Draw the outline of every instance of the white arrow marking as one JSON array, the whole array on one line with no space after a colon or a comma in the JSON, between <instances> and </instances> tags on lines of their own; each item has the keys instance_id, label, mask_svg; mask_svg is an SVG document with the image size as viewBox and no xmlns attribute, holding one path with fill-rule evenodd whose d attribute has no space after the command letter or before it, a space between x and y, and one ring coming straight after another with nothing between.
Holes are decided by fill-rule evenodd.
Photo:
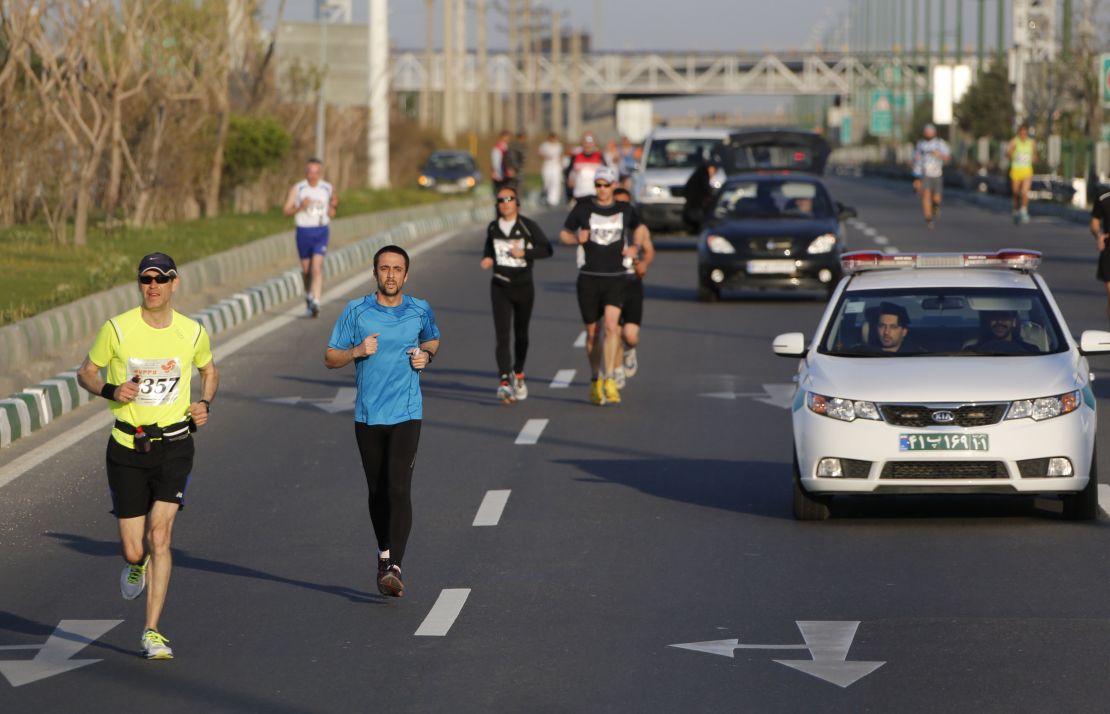
<instances>
[{"instance_id":1,"label":"white arrow marking","mask_svg":"<svg viewBox=\"0 0 1110 714\"><path fill-rule=\"evenodd\" d=\"M344 411L350 411L354 409L357 395L357 389L345 387L339 389L334 397L329 399L317 399L294 397L275 398L264 400L264 402L293 406L303 402L314 406L329 413L336 413Z\"/></svg>"},{"instance_id":2,"label":"white arrow marking","mask_svg":"<svg viewBox=\"0 0 1110 714\"><path fill-rule=\"evenodd\" d=\"M809 650L813 660L773 660L776 662L844 688L875 671L885 663L881 661L846 661L847 655L859 626L860 621L796 621L806 645L743 644L734 639L668 645L673 647L733 658L737 649L789 650Z\"/></svg>"},{"instance_id":3,"label":"white arrow marking","mask_svg":"<svg viewBox=\"0 0 1110 714\"><path fill-rule=\"evenodd\" d=\"M74 660L70 658L104 634L122 622L122 620L62 620L42 646L10 646L3 649L40 649L34 658L29 660L0 661L0 671L14 688L101 661L100 659L88 659Z\"/></svg>"},{"instance_id":4,"label":"white arrow marking","mask_svg":"<svg viewBox=\"0 0 1110 714\"><path fill-rule=\"evenodd\" d=\"M812 661L796 660L775 660L776 662L845 688L881 667L886 662L846 661L847 655L859 626L859 621L842 622L832 621L798 621L797 623L812 657Z\"/></svg>"},{"instance_id":5,"label":"white arrow marking","mask_svg":"<svg viewBox=\"0 0 1110 714\"><path fill-rule=\"evenodd\" d=\"M751 398L759 402L788 410L792 404L796 386L792 383L762 384L764 392L740 393L729 391L700 394L703 397L732 400L740 398Z\"/></svg>"}]
</instances>

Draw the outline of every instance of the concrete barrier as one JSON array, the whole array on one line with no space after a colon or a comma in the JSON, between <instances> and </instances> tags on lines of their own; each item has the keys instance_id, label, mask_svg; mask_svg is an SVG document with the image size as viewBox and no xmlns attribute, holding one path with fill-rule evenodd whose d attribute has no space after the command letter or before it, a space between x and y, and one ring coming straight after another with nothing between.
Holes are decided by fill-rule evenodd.
<instances>
[{"instance_id":1,"label":"concrete barrier","mask_svg":"<svg viewBox=\"0 0 1110 714\"><path fill-rule=\"evenodd\" d=\"M484 223L492 216L487 200L463 200L361 215L337 220L332 224L332 239L337 242L355 236L369 236L327 254L324 265L325 276L340 276L368 264L379 247L392 243L404 246L439 232ZM134 285L124 285L96 294L20 322L0 328L0 367L47 358L52 350L70 340L83 339L91 344L97 330L108 318L137 306ZM76 372L70 369L0 401L0 448L4 448L63 414L88 402L91 396L77 385ZM303 294L303 284L299 269L290 270L230 296L191 315L214 335L276 308ZM218 287L254 265L285 259L294 266L298 261L292 231L263 238L246 245L180 266L181 277L191 288Z\"/></svg>"}]
</instances>

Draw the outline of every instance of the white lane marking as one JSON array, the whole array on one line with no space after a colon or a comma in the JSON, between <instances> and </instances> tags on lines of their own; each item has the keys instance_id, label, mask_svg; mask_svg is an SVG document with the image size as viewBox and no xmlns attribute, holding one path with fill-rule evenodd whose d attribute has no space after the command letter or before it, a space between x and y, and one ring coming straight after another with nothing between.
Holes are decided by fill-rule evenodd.
<instances>
[{"instance_id":1,"label":"white lane marking","mask_svg":"<svg viewBox=\"0 0 1110 714\"><path fill-rule=\"evenodd\" d=\"M528 419L515 441L516 445L533 445L537 443L541 434L549 423L549 419Z\"/></svg>"},{"instance_id":2,"label":"white lane marking","mask_svg":"<svg viewBox=\"0 0 1110 714\"><path fill-rule=\"evenodd\" d=\"M576 370L572 369L564 369L558 371L555 376L550 385L550 388L568 388L572 382L576 374Z\"/></svg>"},{"instance_id":3,"label":"white lane marking","mask_svg":"<svg viewBox=\"0 0 1110 714\"><path fill-rule=\"evenodd\" d=\"M491 490L487 491L480 505L473 522L471 526L494 526L498 524L508 500L511 490Z\"/></svg>"},{"instance_id":4,"label":"white lane marking","mask_svg":"<svg viewBox=\"0 0 1110 714\"><path fill-rule=\"evenodd\" d=\"M870 237L874 237L878 232L874 227L866 226L861 229L864 234Z\"/></svg>"},{"instance_id":5,"label":"white lane marking","mask_svg":"<svg viewBox=\"0 0 1110 714\"><path fill-rule=\"evenodd\" d=\"M1110 514L1110 485L1106 484L1099 484L1097 489L1098 495L1098 502L1100 507L1105 513Z\"/></svg>"},{"instance_id":6,"label":"white lane marking","mask_svg":"<svg viewBox=\"0 0 1110 714\"><path fill-rule=\"evenodd\" d=\"M21 659L0 661L0 672L10 683L12 687L17 687L102 661L98 659L72 659L75 655L124 620L61 620L56 628L43 645L29 645L7 646L0 648L6 650L39 649L32 660Z\"/></svg>"},{"instance_id":7,"label":"white lane marking","mask_svg":"<svg viewBox=\"0 0 1110 714\"><path fill-rule=\"evenodd\" d=\"M884 250L885 253L890 254L895 254L899 253L899 249L895 246L888 245Z\"/></svg>"},{"instance_id":8,"label":"white lane marking","mask_svg":"<svg viewBox=\"0 0 1110 714\"><path fill-rule=\"evenodd\" d=\"M584 348L586 344L586 331L583 330L578 336L575 341L573 346L576 348Z\"/></svg>"},{"instance_id":9,"label":"white lane marking","mask_svg":"<svg viewBox=\"0 0 1110 714\"><path fill-rule=\"evenodd\" d=\"M0 468L0 488L91 434L111 424L115 419L110 412L97 412L76 426L51 437L49 442L32 450ZM304 314L303 305L298 305L213 349L214 359L221 360L259 339L283 327ZM342 296L346 292L374 278L371 270L344 281L322 295L322 302L329 302ZM450 231L441 234L407 251L411 258L439 246L457 235L461 235L464 231Z\"/></svg>"},{"instance_id":10,"label":"white lane marking","mask_svg":"<svg viewBox=\"0 0 1110 714\"><path fill-rule=\"evenodd\" d=\"M426 617L414 634L418 636L445 636L448 632L460 613L470 593L470 588L443 589Z\"/></svg>"},{"instance_id":11,"label":"white lane marking","mask_svg":"<svg viewBox=\"0 0 1110 714\"><path fill-rule=\"evenodd\" d=\"M885 245L889 244L889 240L886 236L876 235L873 240L876 244L881 245Z\"/></svg>"}]
</instances>

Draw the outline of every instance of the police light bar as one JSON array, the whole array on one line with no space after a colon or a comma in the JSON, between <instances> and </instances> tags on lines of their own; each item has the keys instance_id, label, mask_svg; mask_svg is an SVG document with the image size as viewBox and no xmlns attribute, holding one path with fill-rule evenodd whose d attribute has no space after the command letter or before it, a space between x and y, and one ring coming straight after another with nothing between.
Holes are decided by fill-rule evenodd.
<instances>
[{"instance_id":1,"label":"police light bar","mask_svg":"<svg viewBox=\"0 0 1110 714\"><path fill-rule=\"evenodd\" d=\"M1042 260L1042 254L1038 251L1023 249L1005 249L990 253L902 253L888 254L877 250L848 252L842 255L841 264L845 273L852 273L875 270L910 268L1004 268L1029 272L1037 270Z\"/></svg>"}]
</instances>

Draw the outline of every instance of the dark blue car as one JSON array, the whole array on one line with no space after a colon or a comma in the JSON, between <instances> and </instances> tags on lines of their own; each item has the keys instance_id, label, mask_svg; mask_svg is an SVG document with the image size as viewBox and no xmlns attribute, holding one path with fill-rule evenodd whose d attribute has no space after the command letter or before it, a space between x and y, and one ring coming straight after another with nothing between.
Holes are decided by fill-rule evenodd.
<instances>
[{"instance_id":1,"label":"dark blue car","mask_svg":"<svg viewBox=\"0 0 1110 714\"><path fill-rule=\"evenodd\" d=\"M820 178L828 148L818 136L804 132L764 131L732 136L725 158L728 179L718 192L714 207L698 240L698 298L702 301L717 301L723 289L753 290L772 289L815 290L829 296L841 277L840 257L844 248L843 221L856 215L854 210L834 202Z\"/></svg>"}]
</instances>

